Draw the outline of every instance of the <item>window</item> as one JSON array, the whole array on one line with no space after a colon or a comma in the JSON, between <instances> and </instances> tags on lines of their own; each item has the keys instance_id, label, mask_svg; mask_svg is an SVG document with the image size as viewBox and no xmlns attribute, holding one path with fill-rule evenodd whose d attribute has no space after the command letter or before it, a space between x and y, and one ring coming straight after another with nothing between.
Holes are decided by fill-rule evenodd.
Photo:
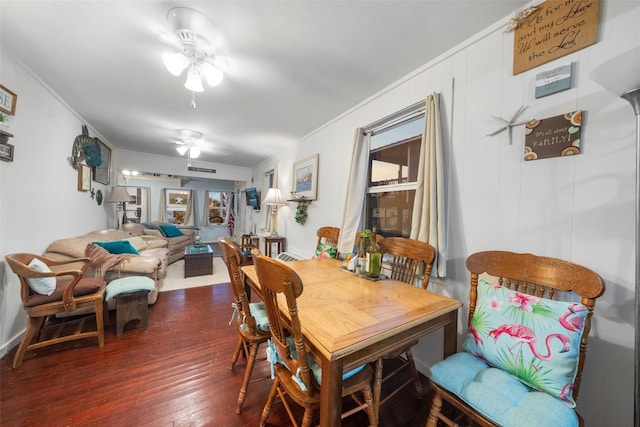
<instances>
[{"instance_id":1,"label":"window","mask_svg":"<svg viewBox=\"0 0 640 427\"><path fill-rule=\"evenodd\" d=\"M206 213L207 211L208 224L223 224L227 222L228 214L230 207L230 202L233 193L210 190L206 192L207 196L205 201L207 204Z\"/></svg>"},{"instance_id":2,"label":"window","mask_svg":"<svg viewBox=\"0 0 640 427\"><path fill-rule=\"evenodd\" d=\"M165 191L166 209L166 218L167 222L180 225L185 223L185 218L189 201L190 191L166 189Z\"/></svg>"},{"instance_id":3,"label":"window","mask_svg":"<svg viewBox=\"0 0 640 427\"><path fill-rule=\"evenodd\" d=\"M369 160L368 190L367 188L365 227L371 229L375 227L378 233L386 237L398 236L403 237L410 237L419 160L420 149L424 124L424 114L420 112L405 120L384 126L379 130L370 132L371 136L371 144Z\"/></svg>"}]
</instances>

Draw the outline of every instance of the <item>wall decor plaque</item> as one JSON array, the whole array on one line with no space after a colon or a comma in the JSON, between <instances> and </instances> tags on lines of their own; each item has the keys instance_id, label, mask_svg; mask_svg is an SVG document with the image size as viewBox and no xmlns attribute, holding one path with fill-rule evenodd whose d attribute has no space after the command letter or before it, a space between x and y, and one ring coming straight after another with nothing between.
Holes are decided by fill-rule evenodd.
<instances>
[{"instance_id":1,"label":"wall decor plaque","mask_svg":"<svg viewBox=\"0 0 640 427\"><path fill-rule=\"evenodd\" d=\"M599 26L600 0L547 0L536 8L529 16L520 23L514 32L514 46L513 75L515 75L587 47L597 42Z\"/></svg>"},{"instance_id":2,"label":"wall decor plaque","mask_svg":"<svg viewBox=\"0 0 640 427\"><path fill-rule=\"evenodd\" d=\"M582 110L572 112L540 120L536 119L530 121L525 124L525 136L524 159L525 161L537 159L580 154L580 142L582 123Z\"/></svg>"}]
</instances>

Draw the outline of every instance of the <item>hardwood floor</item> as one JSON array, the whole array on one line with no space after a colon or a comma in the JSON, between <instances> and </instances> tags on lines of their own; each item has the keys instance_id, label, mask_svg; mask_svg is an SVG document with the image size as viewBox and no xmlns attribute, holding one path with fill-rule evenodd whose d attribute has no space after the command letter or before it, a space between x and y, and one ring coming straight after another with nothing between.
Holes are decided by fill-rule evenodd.
<instances>
[{"instance_id":1,"label":"hardwood floor","mask_svg":"<svg viewBox=\"0 0 640 427\"><path fill-rule=\"evenodd\" d=\"M156 304L150 306L148 330L139 329L137 321L129 323L121 337L115 337L115 312L111 312L111 321L105 332L105 346L98 349L96 340L71 342L27 353L21 367L14 370L11 366L15 348L0 361L0 426L30 426L35 425L58 426L257 426L270 386L270 379L250 384L242 414L235 414L236 402L244 371L245 360L239 360L234 372L229 367L237 336L234 326L228 326L231 311L232 292L229 284L217 285L160 293ZM423 427L425 423L431 398L430 393L422 400L416 398L414 387L405 387L402 392L384 405L380 414L380 426ZM276 403L269 419L269 426L291 426L290 422L281 403ZM362 412L346 419L343 425L353 427L367 424L366 415ZM268 362L260 362L254 370L254 378L269 375ZM428 389L428 380L423 378L424 388Z\"/></svg>"}]
</instances>

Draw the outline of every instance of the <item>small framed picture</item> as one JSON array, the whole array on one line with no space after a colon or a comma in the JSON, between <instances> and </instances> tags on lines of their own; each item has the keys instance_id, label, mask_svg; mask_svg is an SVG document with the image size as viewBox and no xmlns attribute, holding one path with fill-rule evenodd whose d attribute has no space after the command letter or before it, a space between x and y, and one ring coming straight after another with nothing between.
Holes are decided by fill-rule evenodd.
<instances>
[{"instance_id":1,"label":"small framed picture","mask_svg":"<svg viewBox=\"0 0 640 427\"><path fill-rule=\"evenodd\" d=\"M15 115L17 95L2 85L0 85L0 112L2 112L11 115Z\"/></svg>"},{"instance_id":2,"label":"small framed picture","mask_svg":"<svg viewBox=\"0 0 640 427\"><path fill-rule=\"evenodd\" d=\"M293 178L293 190L297 196L302 196L309 200L316 200L317 194L318 162L319 155L316 152L316 154L300 160L294 163Z\"/></svg>"},{"instance_id":3,"label":"small framed picture","mask_svg":"<svg viewBox=\"0 0 640 427\"><path fill-rule=\"evenodd\" d=\"M89 191L91 188L91 168L88 166L83 164L79 164L77 170L78 174L78 178L77 187L78 191Z\"/></svg>"},{"instance_id":4,"label":"small framed picture","mask_svg":"<svg viewBox=\"0 0 640 427\"><path fill-rule=\"evenodd\" d=\"M14 146L10 144L6 143L2 143L1 145L0 143L0 160L10 162L14 161L13 160L14 150Z\"/></svg>"}]
</instances>

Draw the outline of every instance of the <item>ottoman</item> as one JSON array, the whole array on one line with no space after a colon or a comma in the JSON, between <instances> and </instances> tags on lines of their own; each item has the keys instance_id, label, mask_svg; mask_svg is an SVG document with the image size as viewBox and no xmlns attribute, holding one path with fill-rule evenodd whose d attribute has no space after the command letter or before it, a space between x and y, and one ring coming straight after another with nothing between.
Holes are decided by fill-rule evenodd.
<instances>
[{"instance_id":1,"label":"ottoman","mask_svg":"<svg viewBox=\"0 0 640 427\"><path fill-rule=\"evenodd\" d=\"M132 320L140 320L143 329L146 329L148 324L148 306L147 293L155 290L155 284L154 280L148 277L138 276L133 276L112 280L106 287L106 293L105 302L116 298L116 336L121 336L125 325Z\"/></svg>"}]
</instances>

